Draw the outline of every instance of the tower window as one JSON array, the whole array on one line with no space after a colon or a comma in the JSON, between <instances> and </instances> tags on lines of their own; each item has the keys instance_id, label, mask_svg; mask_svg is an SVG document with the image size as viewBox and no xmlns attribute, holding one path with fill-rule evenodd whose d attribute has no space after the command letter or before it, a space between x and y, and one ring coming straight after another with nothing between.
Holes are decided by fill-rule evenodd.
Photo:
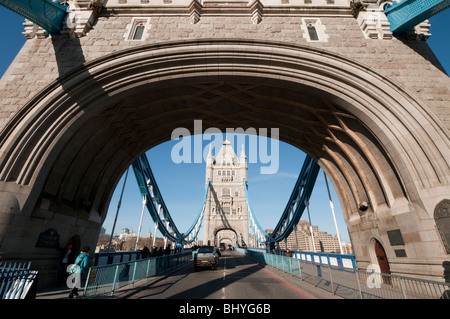
<instances>
[{"instance_id":1,"label":"tower window","mask_svg":"<svg viewBox=\"0 0 450 319\"><path fill-rule=\"evenodd\" d=\"M319 40L317 32L315 26L311 24L308 24L307 27L308 32L310 40L313 41L317 41Z\"/></svg>"},{"instance_id":2,"label":"tower window","mask_svg":"<svg viewBox=\"0 0 450 319\"><path fill-rule=\"evenodd\" d=\"M301 28L303 31L303 37L309 42L316 42L314 41L323 42L327 42L328 40L328 36L325 31L326 31L326 27L322 24L320 19L318 18L302 18L302 24Z\"/></svg>"},{"instance_id":3,"label":"tower window","mask_svg":"<svg viewBox=\"0 0 450 319\"><path fill-rule=\"evenodd\" d=\"M140 40L142 39L145 27L143 24L141 24L137 26L134 33L133 40Z\"/></svg>"},{"instance_id":4,"label":"tower window","mask_svg":"<svg viewBox=\"0 0 450 319\"><path fill-rule=\"evenodd\" d=\"M147 29L151 27L150 23L149 25L150 18L133 18L132 22L127 26L127 31L126 38L127 40L136 41L140 41L145 40L146 34Z\"/></svg>"}]
</instances>

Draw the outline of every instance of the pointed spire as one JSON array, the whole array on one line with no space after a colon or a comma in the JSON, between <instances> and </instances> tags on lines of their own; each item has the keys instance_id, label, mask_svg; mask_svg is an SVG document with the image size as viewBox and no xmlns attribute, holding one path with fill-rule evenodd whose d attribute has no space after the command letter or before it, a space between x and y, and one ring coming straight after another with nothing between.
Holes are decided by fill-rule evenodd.
<instances>
[{"instance_id":1,"label":"pointed spire","mask_svg":"<svg viewBox=\"0 0 450 319\"><path fill-rule=\"evenodd\" d=\"M209 143L209 150L206 161L207 165L207 167L208 167L212 166L213 162L212 147L211 143L210 145Z\"/></svg>"},{"instance_id":2,"label":"pointed spire","mask_svg":"<svg viewBox=\"0 0 450 319\"><path fill-rule=\"evenodd\" d=\"M246 158L245 149L244 144L242 144L242 147L240 156L241 160L242 158Z\"/></svg>"},{"instance_id":3,"label":"pointed spire","mask_svg":"<svg viewBox=\"0 0 450 319\"><path fill-rule=\"evenodd\" d=\"M212 146L210 142L209 147L208 157L211 157L212 159Z\"/></svg>"}]
</instances>

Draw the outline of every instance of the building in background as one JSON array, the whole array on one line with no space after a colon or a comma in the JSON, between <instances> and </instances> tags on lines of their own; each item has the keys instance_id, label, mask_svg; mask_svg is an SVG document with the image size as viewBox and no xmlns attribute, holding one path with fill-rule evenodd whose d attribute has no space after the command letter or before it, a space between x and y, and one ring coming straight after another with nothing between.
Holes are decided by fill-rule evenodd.
<instances>
[{"instance_id":1,"label":"building in background","mask_svg":"<svg viewBox=\"0 0 450 319\"><path fill-rule=\"evenodd\" d=\"M343 252L340 252L339 241L337 235L332 235L324 231L320 231L318 226L313 225L311 226L306 220L300 220L297 226L297 237L294 230L286 239L287 247L291 250L311 251L333 253L353 254L351 244L347 243L343 243ZM280 249L286 249L285 241L281 241L279 244ZM270 234L273 230L268 229L266 232ZM311 233L311 227L312 228L313 236Z\"/></svg>"}]
</instances>

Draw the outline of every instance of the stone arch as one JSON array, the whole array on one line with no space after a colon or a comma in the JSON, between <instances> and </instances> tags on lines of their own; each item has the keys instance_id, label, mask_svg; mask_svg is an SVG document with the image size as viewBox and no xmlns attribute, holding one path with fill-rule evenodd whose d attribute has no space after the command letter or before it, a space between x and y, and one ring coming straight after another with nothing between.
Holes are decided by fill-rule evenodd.
<instances>
[{"instance_id":1,"label":"stone arch","mask_svg":"<svg viewBox=\"0 0 450 319\"><path fill-rule=\"evenodd\" d=\"M450 149L448 132L428 108L403 87L382 74L362 64L328 51L299 45L260 41L207 39L154 44L131 48L90 61L57 79L29 101L12 119L0 133L0 190L16 194L21 211L30 218L41 218L50 212L70 216L88 223L81 236L94 240L104 219L113 190L127 167L144 151L169 139L174 128L186 127L193 133L193 119L203 119L204 127L217 127L224 130L228 127L279 127L280 139L301 149L313 157L326 172L338 194L344 216L351 232L367 235L368 229L379 227L375 220L396 214L410 213L425 218L432 218L432 203L443 199L441 194L448 194L450 178L448 161Z\"/></svg>"},{"instance_id":2,"label":"stone arch","mask_svg":"<svg viewBox=\"0 0 450 319\"><path fill-rule=\"evenodd\" d=\"M235 236L234 241L230 238L229 238L233 243L236 246L238 246L239 241L240 243L240 237L238 236L243 234L238 234L238 230L228 227L219 227L215 229L214 230L213 232L215 240L216 241L218 242L214 244L219 244L221 240L218 240L217 236L220 231L224 231L228 230L234 232Z\"/></svg>"}]
</instances>

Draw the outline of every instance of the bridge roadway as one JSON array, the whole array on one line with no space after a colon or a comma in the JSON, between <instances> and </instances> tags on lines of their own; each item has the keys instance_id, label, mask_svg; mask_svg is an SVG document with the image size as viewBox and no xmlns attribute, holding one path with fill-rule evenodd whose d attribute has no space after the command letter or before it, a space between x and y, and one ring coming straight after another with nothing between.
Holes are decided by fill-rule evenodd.
<instances>
[{"instance_id":1,"label":"bridge roadway","mask_svg":"<svg viewBox=\"0 0 450 319\"><path fill-rule=\"evenodd\" d=\"M235 251L223 251L219 261L219 266L217 270L206 269L195 272L192 262L171 274L155 281L139 284L132 288L125 288L116 292L113 298L124 299L244 299L342 299L302 281L299 279L268 266L259 265L249 258Z\"/></svg>"}]
</instances>

